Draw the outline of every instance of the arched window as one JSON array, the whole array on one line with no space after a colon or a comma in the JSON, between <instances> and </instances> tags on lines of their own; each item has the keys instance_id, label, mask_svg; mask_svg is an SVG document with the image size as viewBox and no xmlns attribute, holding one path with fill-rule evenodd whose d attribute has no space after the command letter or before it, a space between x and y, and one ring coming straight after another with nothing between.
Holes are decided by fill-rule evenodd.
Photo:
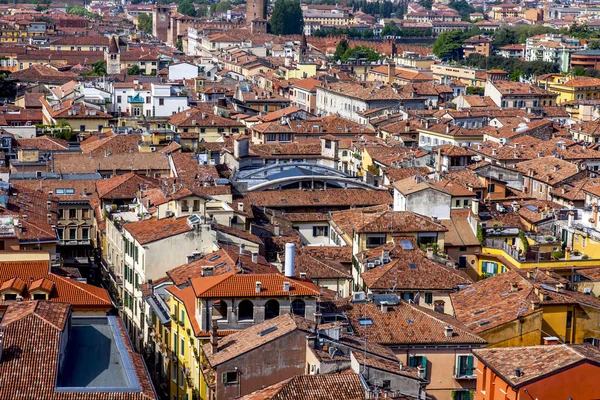
<instances>
[{"instance_id":1,"label":"arched window","mask_svg":"<svg viewBox=\"0 0 600 400\"><path fill-rule=\"evenodd\" d=\"M305 302L301 299L296 299L291 302L292 313L294 314L303 317L305 317Z\"/></svg>"},{"instance_id":2,"label":"arched window","mask_svg":"<svg viewBox=\"0 0 600 400\"><path fill-rule=\"evenodd\" d=\"M252 302L248 300L244 300L239 303L238 308L238 321L242 321L253 320L253 311L254 307Z\"/></svg>"},{"instance_id":3,"label":"arched window","mask_svg":"<svg viewBox=\"0 0 600 400\"><path fill-rule=\"evenodd\" d=\"M279 307L280 309L279 302L273 299L266 302L265 307L265 318L266 320L274 318L278 316L279 316Z\"/></svg>"},{"instance_id":4,"label":"arched window","mask_svg":"<svg viewBox=\"0 0 600 400\"><path fill-rule=\"evenodd\" d=\"M218 319L223 320L227 320L227 303L222 300L218 300L213 303L213 317L218 317Z\"/></svg>"}]
</instances>

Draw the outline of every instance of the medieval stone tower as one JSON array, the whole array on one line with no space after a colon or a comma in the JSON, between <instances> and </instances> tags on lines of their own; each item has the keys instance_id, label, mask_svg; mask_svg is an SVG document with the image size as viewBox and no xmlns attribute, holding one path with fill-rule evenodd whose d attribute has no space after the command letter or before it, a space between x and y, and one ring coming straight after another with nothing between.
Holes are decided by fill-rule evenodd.
<instances>
[{"instance_id":1,"label":"medieval stone tower","mask_svg":"<svg viewBox=\"0 0 600 400\"><path fill-rule=\"evenodd\" d=\"M253 33L260 33L262 31L266 32L267 14L267 4L266 0L247 0L246 11L246 24L248 28L250 28Z\"/></svg>"},{"instance_id":2,"label":"medieval stone tower","mask_svg":"<svg viewBox=\"0 0 600 400\"><path fill-rule=\"evenodd\" d=\"M170 24L170 8L165 5L156 5L154 9L152 14L153 18L153 36L159 40L163 42L167 41L168 32Z\"/></svg>"},{"instance_id":3,"label":"medieval stone tower","mask_svg":"<svg viewBox=\"0 0 600 400\"><path fill-rule=\"evenodd\" d=\"M108 48L104 55L105 60L106 64L106 70L107 74L119 74L121 70L120 55L120 51L118 43L118 39L114 35L110 40Z\"/></svg>"}]
</instances>

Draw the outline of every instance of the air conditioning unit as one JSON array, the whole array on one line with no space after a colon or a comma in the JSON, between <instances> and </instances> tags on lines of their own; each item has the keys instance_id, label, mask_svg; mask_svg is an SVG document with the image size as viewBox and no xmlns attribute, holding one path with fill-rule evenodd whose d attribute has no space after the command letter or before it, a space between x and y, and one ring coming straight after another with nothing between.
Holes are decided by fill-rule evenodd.
<instances>
[{"instance_id":1,"label":"air conditioning unit","mask_svg":"<svg viewBox=\"0 0 600 400\"><path fill-rule=\"evenodd\" d=\"M173 212L171 210L167 210L165 213L166 218L167 217L171 217L173 216Z\"/></svg>"},{"instance_id":2,"label":"air conditioning unit","mask_svg":"<svg viewBox=\"0 0 600 400\"><path fill-rule=\"evenodd\" d=\"M172 140L172 136L171 135L167 135L166 138L166 140L171 141Z\"/></svg>"},{"instance_id":3,"label":"air conditioning unit","mask_svg":"<svg viewBox=\"0 0 600 400\"><path fill-rule=\"evenodd\" d=\"M356 303L359 302L364 302L367 300L365 292L361 291L359 292L353 292L352 295L352 302Z\"/></svg>"},{"instance_id":4,"label":"air conditioning unit","mask_svg":"<svg viewBox=\"0 0 600 400\"><path fill-rule=\"evenodd\" d=\"M374 268L375 266L376 265L372 262L368 263L367 264L367 268L370 269Z\"/></svg>"},{"instance_id":5,"label":"air conditioning unit","mask_svg":"<svg viewBox=\"0 0 600 400\"><path fill-rule=\"evenodd\" d=\"M591 295L591 288L587 287L588 288L584 288L584 294Z\"/></svg>"},{"instance_id":6,"label":"air conditioning unit","mask_svg":"<svg viewBox=\"0 0 600 400\"><path fill-rule=\"evenodd\" d=\"M157 150L156 147L152 146L153 147L150 147L151 152L155 152Z\"/></svg>"},{"instance_id":7,"label":"air conditioning unit","mask_svg":"<svg viewBox=\"0 0 600 400\"><path fill-rule=\"evenodd\" d=\"M373 261L373 263L376 267L377 266L381 265L381 260L377 259Z\"/></svg>"}]
</instances>

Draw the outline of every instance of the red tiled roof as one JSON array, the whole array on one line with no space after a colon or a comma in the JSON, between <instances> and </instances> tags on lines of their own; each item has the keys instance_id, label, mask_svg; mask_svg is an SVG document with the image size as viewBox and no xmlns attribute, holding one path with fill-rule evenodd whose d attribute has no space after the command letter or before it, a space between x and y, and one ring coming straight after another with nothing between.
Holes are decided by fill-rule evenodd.
<instances>
[{"instance_id":1,"label":"red tiled roof","mask_svg":"<svg viewBox=\"0 0 600 400\"><path fill-rule=\"evenodd\" d=\"M207 298L230 297L241 297L308 296L319 296L319 289L311 282L290 278L283 275L274 273L272 274L228 274L210 277L194 278L190 280L197 297ZM290 287L289 291L284 291L284 282L290 282ZM256 282L261 282L261 287L258 293L256 289Z\"/></svg>"},{"instance_id":2,"label":"red tiled roof","mask_svg":"<svg viewBox=\"0 0 600 400\"><path fill-rule=\"evenodd\" d=\"M137 241L142 245L166 238L191 231L192 229L188 223L186 217L178 218L169 218L157 219L153 217L149 219L135 222L128 223L124 227L133 237Z\"/></svg>"},{"instance_id":3,"label":"red tiled roof","mask_svg":"<svg viewBox=\"0 0 600 400\"><path fill-rule=\"evenodd\" d=\"M107 311L112 308L110 297L105 289L74 280L63 277L49 272L49 265L48 261L17 261L11 262L5 261L0 263L0 281L3 282L2 289L8 281L17 280L23 282L20 290L24 300L30 299L30 291L42 289L50 292L49 301L63 303L68 303L72 305L74 309L86 309L93 308ZM13 302L8 301L0 301L0 307L7 306ZM29 288L24 287L29 283Z\"/></svg>"}]
</instances>

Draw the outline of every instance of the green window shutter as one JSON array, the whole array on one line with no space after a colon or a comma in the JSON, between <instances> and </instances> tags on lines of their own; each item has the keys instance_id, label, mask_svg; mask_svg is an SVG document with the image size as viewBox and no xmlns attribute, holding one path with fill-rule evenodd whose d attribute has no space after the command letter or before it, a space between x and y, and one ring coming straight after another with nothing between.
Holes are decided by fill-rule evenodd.
<instances>
[{"instance_id":1,"label":"green window shutter","mask_svg":"<svg viewBox=\"0 0 600 400\"><path fill-rule=\"evenodd\" d=\"M424 375L426 378L427 374L427 358L425 356L421 356L421 366L423 367L424 371Z\"/></svg>"},{"instance_id":2,"label":"green window shutter","mask_svg":"<svg viewBox=\"0 0 600 400\"><path fill-rule=\"evenodd\" d=\"M139 276L136 272L135 277L135 287L137 288L139 285Z\"/></svg>"},{"instance_id":3,"label":"green window shutter","mask_svg":"<svg viewBox=\"0 0 600 400\"><path fill-rule=\"evenodd\" d=\"M473 356L466 356L466 375L471 376L473 375Z\"/></svg>"},{"instance_id":4,"label":"green window shutter","mask_svg":"<svg viewBox=\"0 0 600 400\"><path fill-rule=\"evenodd\" d=\"M411 367L415 367L417 366L416 357L414 356L409 356L408 361L408 365Z\"/></svg>"}]
</instances>

